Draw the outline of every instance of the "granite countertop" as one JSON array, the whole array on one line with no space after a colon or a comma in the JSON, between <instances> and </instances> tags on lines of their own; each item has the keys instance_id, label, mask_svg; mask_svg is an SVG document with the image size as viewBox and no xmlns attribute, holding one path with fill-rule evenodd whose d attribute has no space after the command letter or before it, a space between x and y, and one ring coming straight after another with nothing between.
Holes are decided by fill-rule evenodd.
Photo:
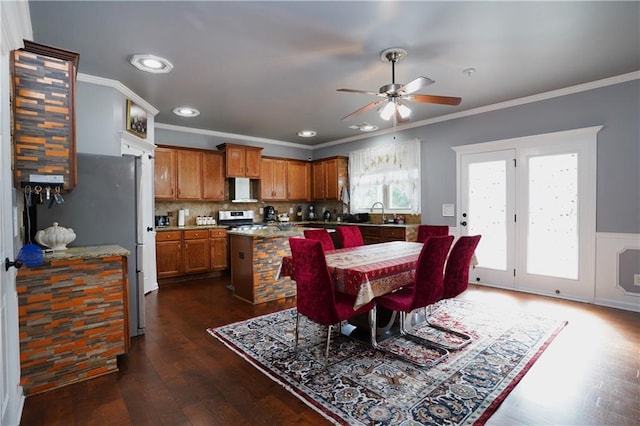
<instances>
[{"instance_id":1,"label":"granite countertop","mask_svg":"<svg viewBox=\"0 0 640 426\"><path fill-rule=\"evenodd\" d=\"M405 228L416 227L420 224L410 224L378 223L370 222L358 223L350 222L328 221L329 222L321 221L307 221L303 222L293 222L296 224L302 224L306 225L311 224L317 224L320 226L324 225L337 226L347 225L364 226L376 226L378 227L382 226L387 227L401 227Z\"/></svg>"},{"instance_id":2,"label":"granite countertop","mask_svg":"<svg viewBox=\"0 0 640 426\"><path fill-rule=\"evenodd\" d=\"M281 229L276 226L265 226L267 227L250 230L229 230L228 235L239 235L260 238L266 238L281 237L285 238L292 237L304 237L304 229L310 229L312 228L307 228L292 226L285 229Z\"/></svg>"},{"instance_id":3,"label":"granite countertop","mask_svg":"<svg viewBox=\"0 0 640 426\"><path fill-rule=\"evenodd\" d=\"M176 226L155 227L156 232L171 231L189 230L212 229L227 229L227 226L213 225L187 225L182 227Z\"/></svg>"},{"instance_id":4,"label":"granite countertop","mask_svg":"<svg viewBox=\"0 0 640 426\"><path fill-rule=\"evenodd\" d=\"M130 256L130 251L118 245L100 245L98 246L88 246L70 247L66 250L49 252L45 252L44 258L45 264L55 261L63 261L81 259L85 259L100 258L114 256Z\"/></svg>"}]
</instances>

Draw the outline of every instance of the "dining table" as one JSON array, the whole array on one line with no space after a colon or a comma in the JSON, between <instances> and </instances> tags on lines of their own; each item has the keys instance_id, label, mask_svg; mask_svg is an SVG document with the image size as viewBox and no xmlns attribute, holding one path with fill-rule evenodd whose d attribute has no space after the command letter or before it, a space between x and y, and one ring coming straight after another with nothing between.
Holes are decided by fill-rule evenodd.
<instances>
[{"instance_id":1,"label":"dining table","mask_svg":"<svg viewBox=\"0 0 640 426\"><path fill-rule=\"evenodd\" d=\"M410 285L414 282L418 257L423 247L423 243L400 241L387 242L325 251L327 267L334 283L335 290L355 296L354 310L372 301L376 297L389 293L403 286ZM295 280L295 274L293 270L293 260L291 256L284 256L277 274L279 278L287 276Z\"/></svg>"}]
</instances>

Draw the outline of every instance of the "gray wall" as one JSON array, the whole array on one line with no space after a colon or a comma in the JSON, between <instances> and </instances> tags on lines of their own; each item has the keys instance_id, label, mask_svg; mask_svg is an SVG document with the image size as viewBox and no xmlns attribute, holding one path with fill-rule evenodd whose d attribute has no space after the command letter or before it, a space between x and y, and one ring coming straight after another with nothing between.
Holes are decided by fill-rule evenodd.
<instances>
[{"instance_id":1,"label":"gray wall","mask_svg":"<svg viewBox=\"0 0 640 426\"><path fill-rule=\"evenodd\" d=\"M297 147L295 144L287 145L286 143L280 144L272 144L256 141L246 141L219 137L218 136L156 128L155 131L155 139L157 144L215 150L217 145L225 143L263 147L263 155L303 160L307 160L312 157L312 150Z\"/></svg>"},{"instance_id":2,"label":"gray wall","mask_svg":"<svg viewBox=\"0 0 640 426\"><path fill-rule=\"evenodd\" d=\"M605 126L598 134L597 186L597 232L640 233L640 80L624 83L537 102L420 127L397 133L396 140L401 141L413 138L421 138L422 190L422 222L456 225L455 218L442 218L441 213L441 204L456 202L456 155L450 147L600 125ZM375 144L393 143L393 135L389 134L325 148L314 151L314 159L337 155L348 155L349 151Z\"/></svg>"}]
</instances>

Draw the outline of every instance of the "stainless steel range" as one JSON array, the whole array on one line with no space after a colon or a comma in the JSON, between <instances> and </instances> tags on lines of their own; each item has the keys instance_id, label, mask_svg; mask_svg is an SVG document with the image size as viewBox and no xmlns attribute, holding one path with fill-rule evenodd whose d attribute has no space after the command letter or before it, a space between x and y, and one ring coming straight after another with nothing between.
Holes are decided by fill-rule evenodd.
<instances>
[{"instance_id":1,"label":"stainless steel range","mask_svg":"<svg viewBox=\"0 0 640 426\"><path fill-rule=\"evenodd\" d=\"M230 230L249 230L262 228L266 225L254 222L255 215L252 210L234 210L230 211L218 211L218 224L222 226L228 226Z\"/></svg>"}]
</instances>

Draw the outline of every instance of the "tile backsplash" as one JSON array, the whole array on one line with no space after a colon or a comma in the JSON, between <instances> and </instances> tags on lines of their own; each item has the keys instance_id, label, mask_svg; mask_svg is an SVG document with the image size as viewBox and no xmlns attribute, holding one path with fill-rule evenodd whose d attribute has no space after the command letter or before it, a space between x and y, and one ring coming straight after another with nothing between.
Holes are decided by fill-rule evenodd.
<instances>
[{"instance_id":1,"label":"tile backsplash","mask_svg":"<svg viewBox=\"0 0 640 426\"><path fill-rule=\"evenodd\" d=\"M332 212L332 221L336 221L336 214L347 213L346 209L343 213L343 203L339 201L299 202L262 202L242 203L220 202L209 202L195 201L191 202L183 201L155 201L155 215L170 215L170 225L173 226L177 225L178 210L183 209L189 209L189 215L185 219L185 225L189 226L196 225L196 218L199 216L213 216L217 221L218 217L218 211L223 210L253 210L255 214L255 222L263 222L263 216L260 212L260 209L270 205L275 208L277 214L289 214L290 221L296 221L296 215L297 207L302 207L303 215L303 220L307 220L308 206L314 205L318 220L322 220L322 215L325 208ZM417 224L421 223L421 215L404 215L407 224ZM381 220L380 214L371 213L371 222L375 223ZM385 216L390 216L387 212Z\"/></svg>"}]
</instances>

